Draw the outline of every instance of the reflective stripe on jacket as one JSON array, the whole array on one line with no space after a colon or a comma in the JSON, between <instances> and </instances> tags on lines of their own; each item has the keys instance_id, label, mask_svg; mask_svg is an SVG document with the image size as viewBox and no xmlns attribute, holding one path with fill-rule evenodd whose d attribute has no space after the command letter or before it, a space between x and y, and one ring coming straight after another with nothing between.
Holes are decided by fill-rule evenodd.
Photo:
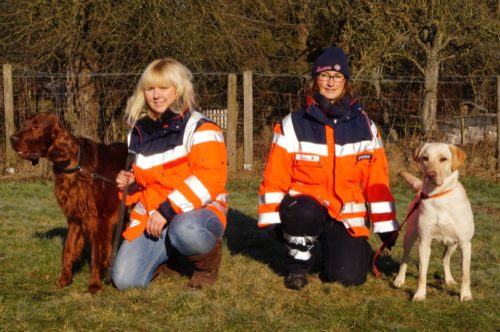
<instances>
[{"instance_id":1,"label":"reflective stripe on jacket","mask_svg":"<svg viewBox=\"0 0 500 332\"><path fill-rule=\"evenodd\" d=\"M227 155L222 131L218 126L199 112L193 111L169 120L163 127L147 131L139 120L129 134L129 149L136 155L133 170L139 189L127 195L127 205L140 202L144 208L146 217L157 210L169 220L176 214L185 212L204 207L208 208L216 214L223 225L226 226L227 204L227 193L225 189L227 177ZM137 218L135 227L139 227L140 220L149 218ZM129 226L133 225L132 221Z\"/></svg>"},{"instance_id":2,"label":"reflective stripe on jacket","mask_svg":"<svg viewBox=\"0 0 500 332\"><path fill-rule=\"evenodd\" d=\"M389 188L388 167L380 135L375 125L361 109L355 101L351 106L348 115L336 121L328 118L315 104L290 114L275 126L272 144L259 194L259 227L280 223L279 206L286 193L294 196L302 194L312 196L327 208L331 217L342 222L353 236L369 236L369 221L373 222L373 231L377 233L396 230L398 226L396 219L394 200Z\"/></svg>"}]
</instances>

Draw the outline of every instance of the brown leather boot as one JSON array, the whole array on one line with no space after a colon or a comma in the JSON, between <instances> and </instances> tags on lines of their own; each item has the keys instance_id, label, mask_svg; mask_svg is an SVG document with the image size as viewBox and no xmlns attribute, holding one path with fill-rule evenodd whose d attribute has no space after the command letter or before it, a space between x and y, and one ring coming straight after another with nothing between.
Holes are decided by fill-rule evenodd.
<instances>
[{"instance_id":1,"label":"brown leather boot","mask_svg":"<svg viewBox=\"0 0 500 332\"><path fill-rule=\"evenodd\" d=\"M194 263L195 267L195 271L193 275L187 284L187 287L194 288L200 288L213 286L213 284L217 281L218 277L218 271L220 266L222 254L222 241L218 240L215 245L211 252L205 255L193 256L188 257L189 260Z\"/></svg>"},{"instance_id":2,"label":"brown leather boot","mask_svg":"<svg viewBox=\"0 0 500 332\"><path fill-rule=\"evenodd\" d=\"M156 270L153 275L152 280L159 276L170 277L176 277L180 275L180 273L172 268L171 265L166 262L161 264L160 264Z\"/></svg>"}]
</instances>

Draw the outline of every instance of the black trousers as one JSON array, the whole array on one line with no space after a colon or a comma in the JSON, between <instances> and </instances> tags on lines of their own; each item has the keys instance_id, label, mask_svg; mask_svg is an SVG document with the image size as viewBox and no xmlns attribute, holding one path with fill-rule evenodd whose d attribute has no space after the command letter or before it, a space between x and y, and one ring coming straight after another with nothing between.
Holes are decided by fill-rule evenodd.
<instances>
[{"instance_id":1,"label":"black trousers","mask_svg":"<svg viewBox=\"0 0 500 332\"><path fill-rule=\"evenodd\" d=\"M373 250L365 237L352 237L345 228L344 224L335 220L329 216L327 209L310 196L298 196L294 197L286 195L280 206L280 215L282 222L283 230L289 250L285 263L285 268L288 273L308 273L314 265L314 256L307 260L295 258L290 252L294 249L302 251L308 251L313 254L311 250L312 244L308 245L299 244L295 241L290 241L290 237L308 237L308 239L316 238L321 247L322 265L321 280L328 282L339 282L346 285L358 285L365 282L370 268L370 259Z\"/></svg>"}]
</instances>

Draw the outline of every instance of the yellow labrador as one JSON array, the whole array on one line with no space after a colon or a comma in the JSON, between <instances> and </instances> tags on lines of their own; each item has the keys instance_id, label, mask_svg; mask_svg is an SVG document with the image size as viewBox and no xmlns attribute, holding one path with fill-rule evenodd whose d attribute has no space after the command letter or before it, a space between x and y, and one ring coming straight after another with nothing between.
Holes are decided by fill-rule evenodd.
<instances>
[{"instance_id":1,"label":"yellow labrador","mask_svg":"<svg viewBox=\"0 0 500 332\"><path fill-rule=\"evenodd\" d=\"M458 178L458 168L464 163L465 153L454 145L442 143L425 143L414 151L413 156L423 176L421 180L404 171L399 174L419 193L410 205L408 223L404 238L404 251L399 272L394 281L394 287L401 287L404 283L410 252L415 240L419 238L419 273L418 286L412 301L420 301L425 300L427 276L432 240L435 239L443 243L446 247L443 259L445 282L448 286L456 284L450 272L450 260L451 256L458 246L462 255L462 280L460 292L460 301L467 301L472 300L470 285L471 240L474 233L474 225L472 209L466 193Z\"/></svg>"}]
</instances>

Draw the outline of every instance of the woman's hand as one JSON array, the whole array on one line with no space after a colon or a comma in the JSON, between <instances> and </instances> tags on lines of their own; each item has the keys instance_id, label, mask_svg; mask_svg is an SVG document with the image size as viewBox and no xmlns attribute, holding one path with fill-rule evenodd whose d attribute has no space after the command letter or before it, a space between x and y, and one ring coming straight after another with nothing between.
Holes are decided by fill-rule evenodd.
<instances>
[{"instance_id":1,"label":"woman's hand","mask_svg":"<svg viewBox=\"0 0 500 332\"><path fill-rule=\"evenodd\" d=\"M126 186L130 185L131 183L135 182L135 176L133 172L121 170L118 174L116 178L116 182L117 186L120 190L124 190Z\"/></svg>"},{"instance_id":2,"label":"woman's hand","mask_svg":"<svg viewBox=\"0 0 500 332\"><path fill-rule=\"evenodd\" d=\"M147 233L148 233L153 236L159 238L161 237L162 231L166 224L167 224L167 220L157 211L155 211L155 212L151 214L147 224L146 229Z\"/></svg>"}]
</instances>

